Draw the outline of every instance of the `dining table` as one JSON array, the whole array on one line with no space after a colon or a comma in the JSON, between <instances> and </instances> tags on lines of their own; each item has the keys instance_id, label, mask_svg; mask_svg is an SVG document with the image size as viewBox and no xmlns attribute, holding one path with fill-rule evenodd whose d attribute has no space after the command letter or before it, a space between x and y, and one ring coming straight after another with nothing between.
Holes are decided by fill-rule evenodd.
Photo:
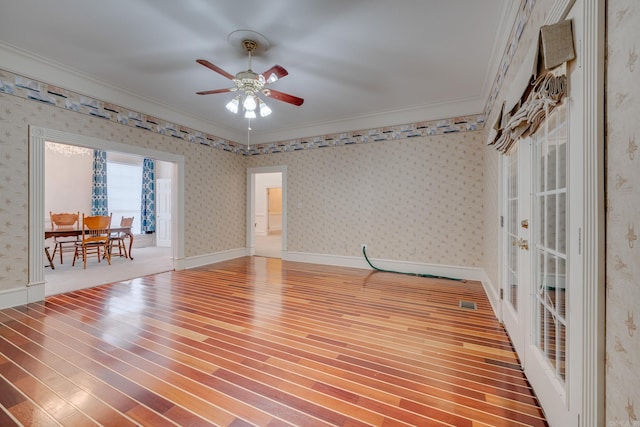
<instances>
[{"instance_id":1,"label":"dining table","mask_svg":"<svg viewBox=\"0 0 640 427\"><path fill-rule=\"evenodd\" d=\"M56 237L65 237L82 236L82 227L71 227L69 228L45 229L45 240L49 238ZM110 233L122 233L129 238L128 258L132 260L134 259L132 255L132 247L134 239L134 236L132 232L131 227L124 227L119 226L110 228Z\"/></svg>"}]
</instances>

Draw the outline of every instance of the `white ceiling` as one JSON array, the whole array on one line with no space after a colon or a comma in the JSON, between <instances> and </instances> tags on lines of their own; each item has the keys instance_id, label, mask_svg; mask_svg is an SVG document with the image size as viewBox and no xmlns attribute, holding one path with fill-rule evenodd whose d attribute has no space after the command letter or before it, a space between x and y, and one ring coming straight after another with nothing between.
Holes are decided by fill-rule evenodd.
<instances>
[{"instance_id":1,"label":"white ceiling","mask_svg":"<svg viewBox=\"0 0 640 427\"><path fill-rule=\"evenodd\" d=\"M197 91L231 87L233 82L195 62L202 57L232 74L247 69L248 59L239 44L231 44L226 37L236 29L249 29L261 33L272 43L269 49L253 58L253 70L261 72L278 63L290 73L270 87L305 99L300 108L266 97L272 116L252 120L251 142L263 142L481 113L492 85L519 2L511 0L208 0L120 0L98 1L76 0L22 0L3 3L0 18L1 68L126 107L162 118L241 143L247 141L247 120L230 113L223 107L234 94L195 95Z\"/></svg>"}]
</instances>

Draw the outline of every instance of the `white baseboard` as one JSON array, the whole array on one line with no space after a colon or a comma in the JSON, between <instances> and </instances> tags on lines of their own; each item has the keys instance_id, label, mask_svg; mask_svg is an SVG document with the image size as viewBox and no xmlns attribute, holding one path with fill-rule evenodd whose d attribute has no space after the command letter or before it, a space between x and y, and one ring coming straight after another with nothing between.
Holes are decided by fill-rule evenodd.
<instances>
[{"instance_id":1,"label":"white baseboard","mask_svg":"<svg viewBox=\"0 0 640 427\"><path fill-rule=\"evenodd\" d=\"M154 232L149 234L144 234L134 235L133 248L142 248L156 245L156 236Z\"/></svg>"},{"instance_id":2,"label":"white baseboard","mask_svg":"<svg viewBox=\"0 0 640 427\"><path fill-rule=\"evenodd\" d=\"M230 250L214 253L185 258L180 260L174 260L179 265L176 265L176 269L188 269L219 262L250 255L250 250L247 248L239 248Z\"/></svg>"},{"instance_id":3,"label":"white baseboard","mask_svg":"<svg viewBox=\"0 0 640 427\"><path fill-rule=\"evenodd\" d=\"M421 263L405 261L400 261L369 258L372 264L380 269L410 273L415 274L425 274L458 279L482 281L485 275L481 268L432 264ZM307 253L288 251L283 251L283 259L291 261L303 262L348 267L367 269L372 269L363 257L343 256Z\"/></svg>"},{"instance_id":4,"label":"white baseboard","mask_svg":"<svg viewBox=\"0 0 640 427\"><path fill-rule=\"evenodd\" d=\"M472 280L481 282L494 313L498 319L501 319L499 294L482 268L421 263L413 262L376 259L369 258L372 264L379 269L417 274L425 274L443 277L466 280ZM343 256L286 251L283 251L283 260L329 265L367 269L372 269L363 257Z\"/></svg>"},{"instance_id":5,"label":"white baseboard","mask_svg":"<svg viewBox=\"0 0 640 427\"><path fill-rule=\"evenodd\" d=\"M482 271L483 277L481 281L486 294L489 301L496 317L502 322L502 310L500 300L499 292L497 288L493 284L484 270Z\"/></svg>"},{"instance_id":6,"label":"white baseboard","mask_svg":"<svg viewBox=\"0 0 640 427\"><path fill-rule=\"evenodd\" d=\"M501 320L501 305L498 291L483 269L474 267L453 266L412 262L377 259L370 259L371 263L380 269L417 274L427 274L436 276L467 280L473 280L481 282L496 317ZM372 269L363 257L345 256L287 251L282 251L282 260L365 269ZM44 300L45 296L45 282L40 283L33 283L28 286L0 291L0 309L11 307ZM246 256L250 256L255 252L255 248L239 248L231 250L185 258L174 259L174 270L183 270Z\"/></svg>"},{"instance_id":7,"label":"white baseboard","mask_svg":"<svg viewBox=\"0 0 640 427\"><path fill-rule=\"evenodd\" d=\"M496 317L501 320L499 293L483 269L474 267L455 266L377 259L370 259L371 263L380 269L417 274L424 274L466 280L472 280L481 282ZM363 257L345 256L287 251L282 251L282 260L365 269L372 269ZM174 260L174 269L179 270L188 269L246 256L251 256L255 248L239 248L225 251ZM45 300L45 287L44 282L24 287L0 291L0 309L16 306L38 301Z\"/></svg>"},{"instance_id":8,"label":"white baseboard","mask_svg":"<svg viewBox=\"0 0 640 427\"><path fill-rule=\"evenodd\" d=\"M0 309L2 309L17 306L44 300L45 296L45 285L43 281L42 283L35 283L28 286L18 288L14 288L0 291Z\"/></svg>"}]
</instances>

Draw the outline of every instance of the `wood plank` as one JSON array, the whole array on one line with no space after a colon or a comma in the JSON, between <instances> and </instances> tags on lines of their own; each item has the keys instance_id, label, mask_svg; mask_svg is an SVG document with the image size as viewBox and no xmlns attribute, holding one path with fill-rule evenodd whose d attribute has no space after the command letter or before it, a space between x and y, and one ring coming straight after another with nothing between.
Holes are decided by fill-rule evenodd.
<instances>
[{"instance_id":1,"label":"wood plank","mask_svg":"<svg viewBox=\"0 0 640 427\"><path fill-rule=\"evenodd\" d=\"M299 263L255 257L247 257L184 271L164 273L50 297L44 302L0 311L0 425L16 425L45 420L50 425L128 424L133 425L398 426L437 425L546 426L545 418L520 367L506 332L494 316L480 283L471 281L462 282ZM478 310L459 308L459 301L475 301Z\"/></svg>"}]
</instances>

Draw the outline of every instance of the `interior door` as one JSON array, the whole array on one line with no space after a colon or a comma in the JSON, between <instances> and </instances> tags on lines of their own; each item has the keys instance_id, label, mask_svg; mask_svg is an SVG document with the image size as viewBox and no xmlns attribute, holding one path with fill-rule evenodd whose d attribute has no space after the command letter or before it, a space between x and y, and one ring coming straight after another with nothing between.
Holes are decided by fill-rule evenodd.
<instances>
[{"instance_id":1,"label":"interior door","mask_svg":"<svg viewBox=\"0 0 640 427\"><path fill-rule=\"evenodd\" d=\"M156 217L156 245L160 247L171 247L171 224L172 220L171 213L171 180L167 179L158 179L156 182L157 194Z\"/></svg>"},{"instance_id":2,"label":"interior door","mask_svg":"<svg viewBox=\"0 0 640 427\"><path fill-rule=\"evenodd\" d=\"M526 374L552 425L572 426L577 424L579 404L570 404L570 397L576 398L580 379L568 377L569 364L580 365L581 360L577 352L568 358L568 337L570 324L567 315L571 300L569 296L571 278L568 269L571 254L568 243L568 117L566 105L560 105L548 116L540 130L530 138L520 141L504 161L507 175L505 227L504 231L505 283L503 303L503 320ZM573 306L579 306L579 301L573 301ZM578 323L574 323L574 328L579 328ZM569 393L573 387L574 396Z\"/></svg>"},{"instance_id":3,"label":"interior door","mask_svg":"<svg viewBox=\"0 0 640 427\"><path fill-rule=\"evenodd\" d=\"M532 320L530 345L525 348L525 371L549 416L557 421L557 425L577 425L577 415L569 400L570 381L567 376L569 364L580 364L580 358L577 351L571 359L567 358L568 349L567 338L569 327L567 312L571 302L568 297L571 281L568 272L569 254L568 248L567 125L567 109L564 105L558 108L547 118L544 129L533 136L533 148L534 179L533 186L533 205L535 216L532 246L533 264L532 278L533 282L533 292L531 296ZM573 301L572 306L579 307L579 301ZM580 327L575 323L576 336Z\"/></svg>"},{"instance_id":4,"label":"interior door","mask_svg":"<svg viewBox=\"0 0 640 427\"><path fill-rule=\"evenodd\" d=\"M278 231L281 231L282 227L282 187L272 187L267 189L267 234L271 234Z\"/></svg>"},{"instance_id":5,"label":"interior door","mask_svg":"<svg viewBox=\"0 0 640 427\"><path fill-rule=\"evenodd\" d=\"M506 201L503 230L504 263L505 267L502 304L503 322L523 365L524 359L526 339L529 335L530 321L528 299L531 283L531 253L529 247L530 236L531 200L531 144L529 139L517 143L504 158L506 181L504 192Z\"/></svg>"}]
</instances>

